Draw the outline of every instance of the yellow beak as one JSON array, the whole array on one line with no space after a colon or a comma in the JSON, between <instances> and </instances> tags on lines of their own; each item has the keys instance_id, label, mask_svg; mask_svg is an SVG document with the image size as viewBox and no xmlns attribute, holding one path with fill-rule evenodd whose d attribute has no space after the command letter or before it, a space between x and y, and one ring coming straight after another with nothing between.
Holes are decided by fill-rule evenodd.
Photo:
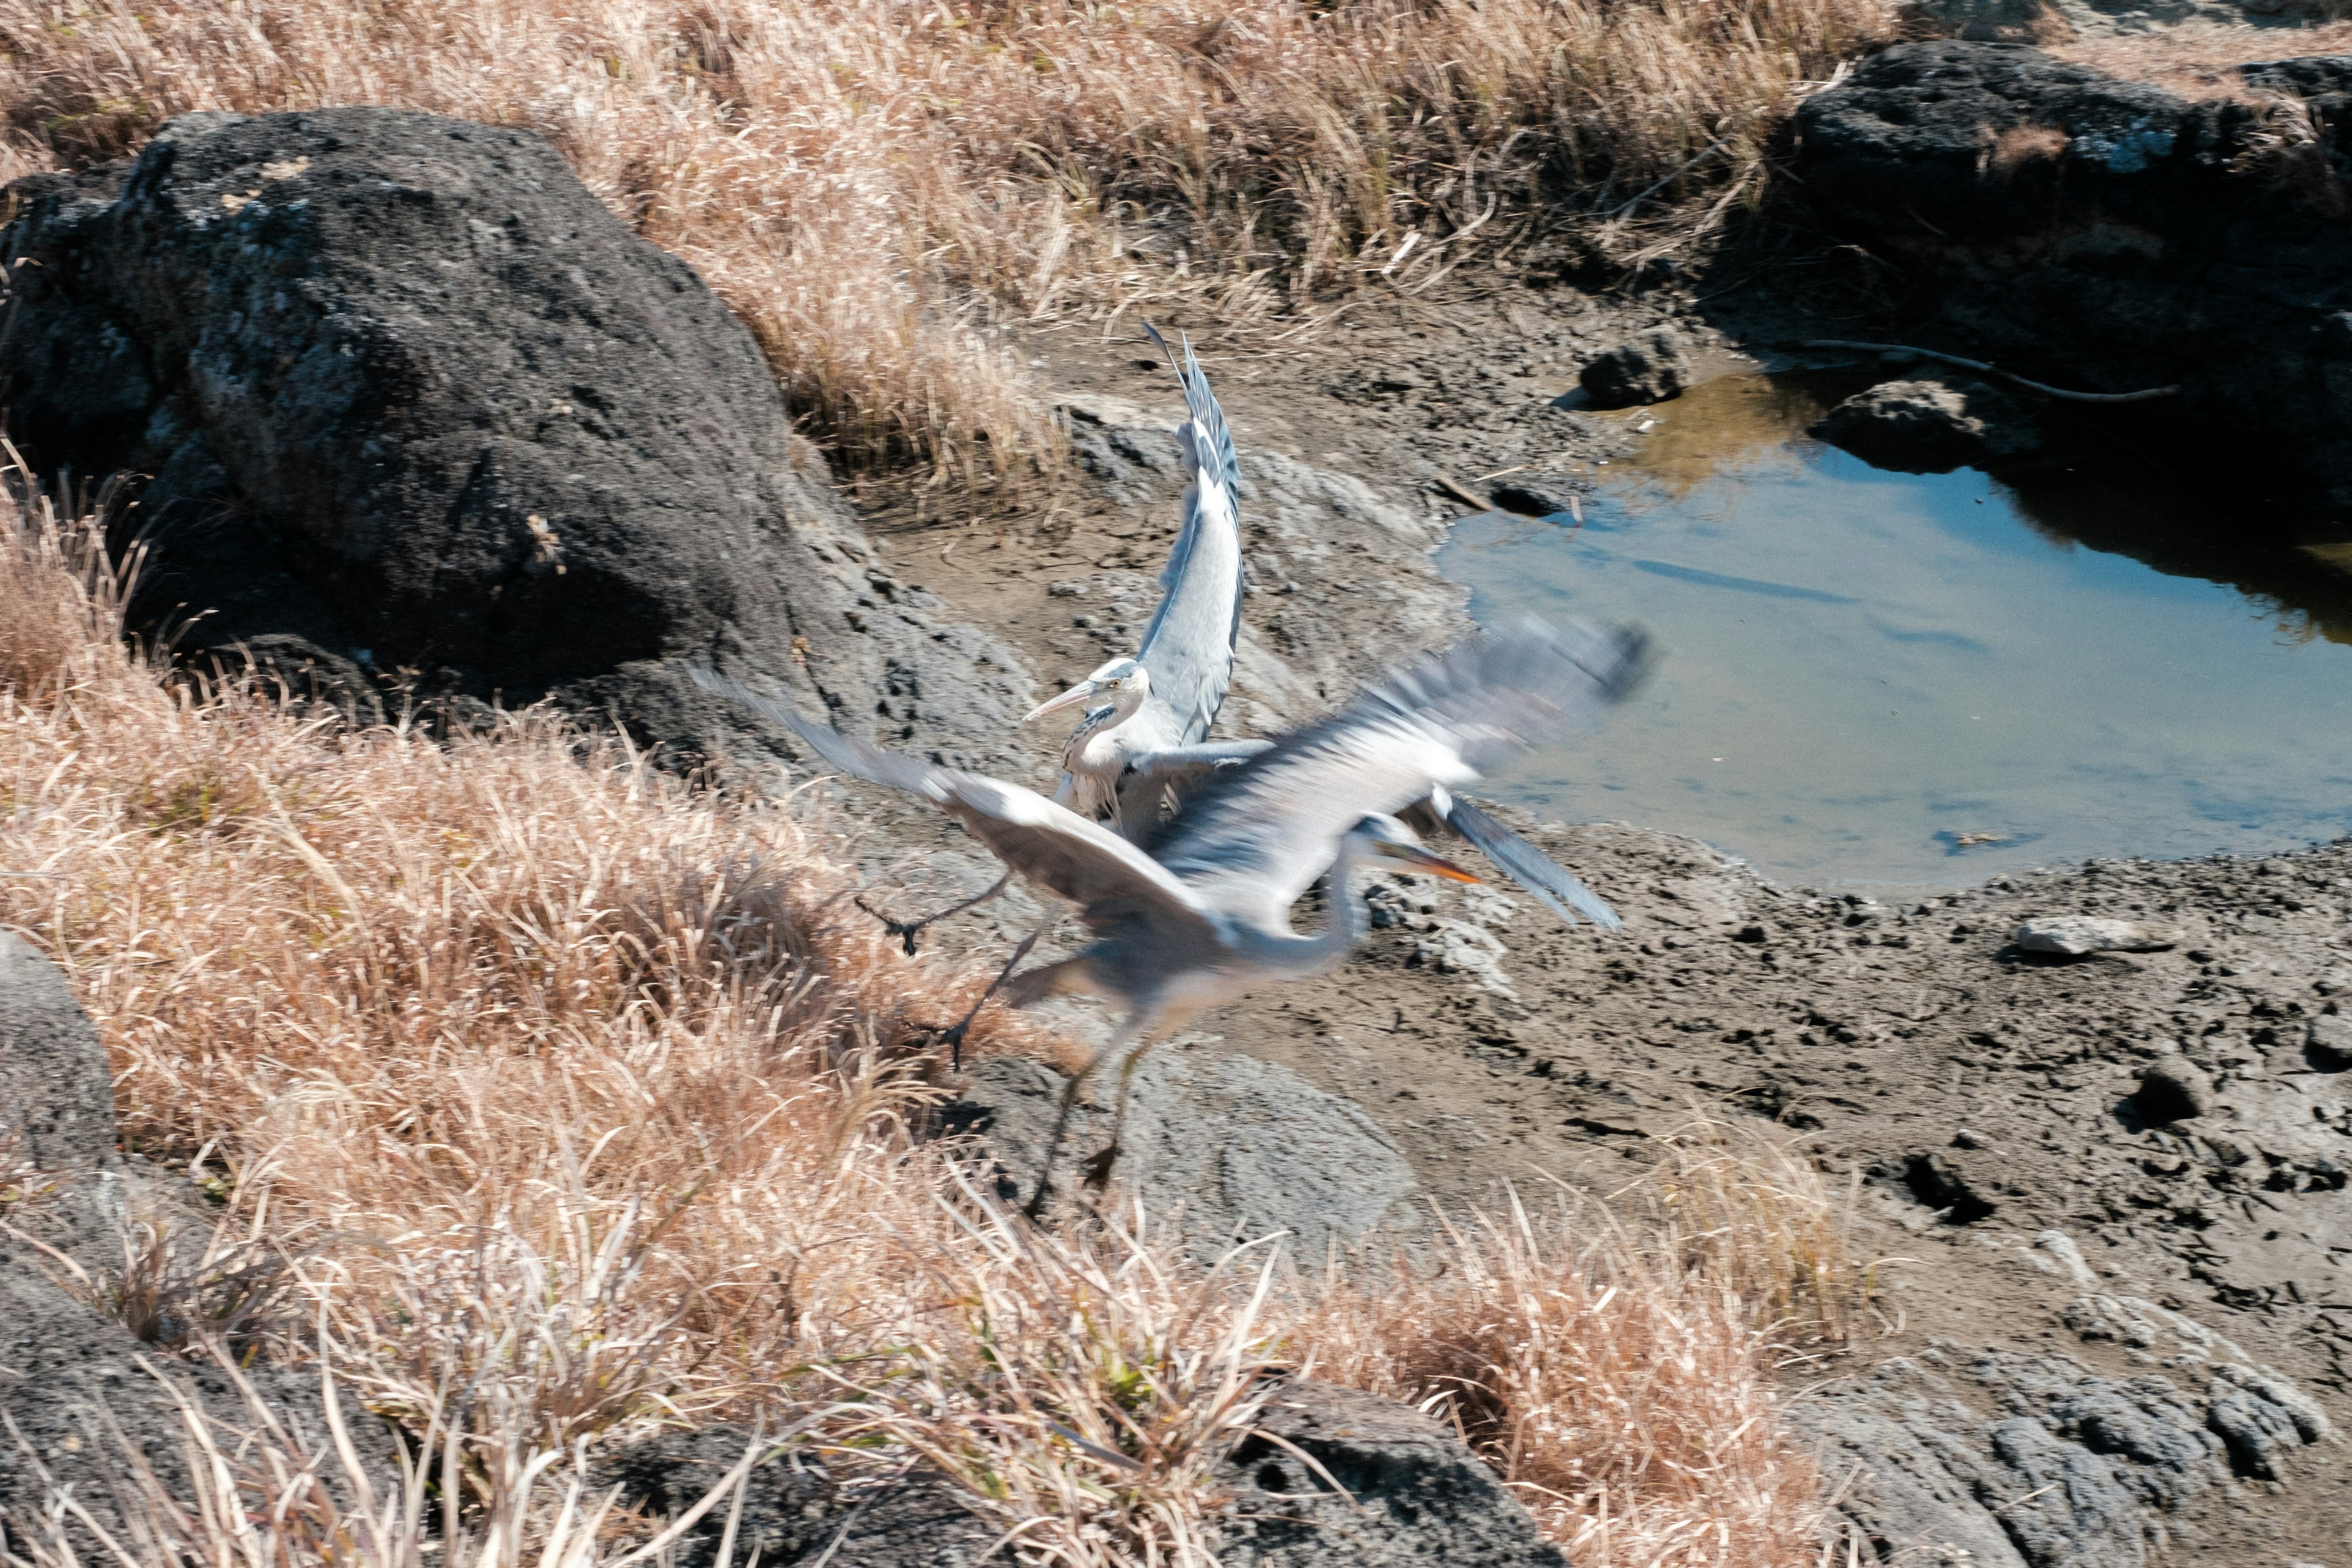
<instances>
[{"instance_id":1,"label":"yellow beak","mask_svg":"<svg viewBox=\"0 0 2352 1568\"><path fill-rule=\"evenodd\" d=\"M1039 705L1024 716L1023 722L1030 722L1083 703L1096 693L1097 689L1091 680L1081 682L1057 696Z\"/></svg>"},{"instance_id":2,"label":"yellow beak","mask_svg":"<svg viewBox=\"0 0 2352 1568\"><path fill-rule=\"evenodd\" d=\"M1405 845L1382 842L1374 846L1382 856L1404 862L1412 869L1452 880L1474 884L1481 883L1482 879L1451 861L1426 850Z\"/></svg>"}]
</instances>

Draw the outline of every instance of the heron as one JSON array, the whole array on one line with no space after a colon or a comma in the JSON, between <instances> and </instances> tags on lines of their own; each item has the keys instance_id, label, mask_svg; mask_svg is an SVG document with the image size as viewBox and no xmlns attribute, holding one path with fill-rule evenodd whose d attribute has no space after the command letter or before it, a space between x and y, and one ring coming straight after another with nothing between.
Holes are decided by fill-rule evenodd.
<instances>
[{"instance_id":1,"label":"heron","mask_svg":"<svg viewBox=\"0 0 2352 1568\"><path fill-rule=\"evenodd\" d=\"M1092 994L1125 1009L1111 1038L1067 1084L1030 1207L1040 1205L1076 1100L1097 1070L1115 1063L1118 1087L1109 1146L1087 1165L1089 1182L1104 1182L1118 1152L1129 1084L1149 1049L1199 1015L1265 984L1317 976L1340 963L1367 935L1368 915L1349 889L1352 874L1372 856L1456 881L1478 879L1429 849L1396 813L1473 780L1502 760L1566 732L1629 693L1647 668L1650 646L1641 632L1529 623L1510 632L1483 635L1392 671L1329 717L1279 738L1244 762L1216 773L1141 844L1021 785L924 762L849 737L703 670L695 679L791 730L838 771L930 800L1017 873L1075 906L1092 940L1075 956L1013 975L1020 952L998 981L1015 1007L1063 994ZM1331 914L1324 931L1303 935L1291 926L1291 906L1319 879L1327 884Z\"/></svg>"},{"instance_id":2,"label":"heron","mask_svg":"<svg viewBox=\"0 0 2352 1568\"><path fill-rule=\"evenodd\" d=\"M1213 725L1231 682L1244 578L1236 505L1240 467L1225 416L1186 337L1181 358L1156 327L1146 321L1144 331L1167 357L1184 394L1188 416L1176 433L1187 480L1181 527L1160 575L1161 598L1134 655L1106 662L1083 683L1027 714L1024 723L1101 693L1112 700L1087 714L1066 747L1055 800L1094 820L1120 820L1121 784L1135 773L1205 767L1228 759L1225 749L1201 745ZM869 909L911 957L925 927L999 897L1013 880L1010 871L980 894L914 921L893 921Z\"/></svg>"}]
</instances>

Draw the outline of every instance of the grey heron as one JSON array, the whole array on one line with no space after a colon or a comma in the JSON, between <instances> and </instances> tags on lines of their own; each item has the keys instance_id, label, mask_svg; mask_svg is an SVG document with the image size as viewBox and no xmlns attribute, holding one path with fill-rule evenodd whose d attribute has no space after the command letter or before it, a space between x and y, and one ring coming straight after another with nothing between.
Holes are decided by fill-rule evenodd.
<instances>
[{"instance_id":1,"label":"grey heron","mask_svg":"<svg viewBox=\"0 0 2352 1568\"><path fill-rule=\"evenodd\" d=\"M1065 748L1062 776L1054 799L1092 820L1120 820L1122 784L1139 795L1145 788L1130 782L1170 769L1197 768L1224 757L1219 747L1202 745L1230 687L1244 582L1237 512L1238 461L1226 420L1187 339L1181 358L1156 327L1146 321L1144 330L1168 358L1184 394L1188 416L1176 433L1187 479L1181 523L1160 576L1161 597L1135 655L1108 661L1079 685L1026 714L1024 723L1101 694L1111 700L1089 710ZM912 921L893 921L869 909L912 956L919 932L929 924L992 900L1011 883L1009 873L977 896Z\"/></svg>"},{"instance_id":2,"label":"grey heron","mask_svg":"<svg viewBox=\"0 0 2352 1568\"><path fill-rule=\"evenodd\" d=\"M837 770L929 799L1016 872L1074 904L1094 940L1074 957L1012 975L1031 942L1024 942L999 981L1013 1006L1075 991L1124 1005L1125 1016L1108 1045L1070 1081L1046 1154L1047 1173L1082 1086L1106 1061L1118 1064L1111 1143L1091 1170L1098 1181L1117 1156L1129 1085L1146 1051L1195 1016L1265 984L1314 976L1339 963L1364 937L1369 921L1348 883L1367 853L1456 879L1476 879L1430 852L1394 815L1569 729L1629 693L1648 663L1648 640L1638 632L1530 624L1511 633L1484 635L1393 671L1331 716L1282 737L1240 764L1219 770L1141 845L1023 786L915 760L838 732L702 670L696 679L793 731ZM1290 924L1291 905L1318 879L1328 879L1331 917L1323 931L1302 936Z\"/></svg>"}]
</instances>

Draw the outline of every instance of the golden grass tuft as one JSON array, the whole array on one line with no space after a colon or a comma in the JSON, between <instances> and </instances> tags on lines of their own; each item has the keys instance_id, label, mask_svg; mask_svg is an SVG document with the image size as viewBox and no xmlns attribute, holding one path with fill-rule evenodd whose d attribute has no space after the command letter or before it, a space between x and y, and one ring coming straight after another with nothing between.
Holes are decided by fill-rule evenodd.
<instances>
[{"instance_id":1,"label":"golden grass tuft","mask_svg":"<svg viewBox=\"0 0 2352 1568\"><path fill-rule=\"evenodd\" d=\"M1474 250L1500 258L1564 226L1609 227L1670 212L1712 212L1758 190L1767 142L1801 92L1895 29L1888 0L1060 0L1014 5L986 0L91 0L65 12L42 0L0 0L1 174L115 156L186 110L265 111L364 101L536 129L567 154L593 191L656 241L692 261L758 333L791 398L853 460L910 455L978 477L1055 448L1042 405L1002 337L1015 323L1098 320L1106 331L1142 305L1176 302L1236 323L1290 317L1328 285L1423 287Z\"/></svg>"},{"instance_id":2,"label":"golden grass tuft","mask_svg":"<svg viewBox=\"0 0 2352 1568\"><path fill-rule=\"evenodd\" d=\"M227 1334L250 1350L333 1366L337 1385L432 1452L451 1561L611 1563L648 1544L572 1489L584 1453L659 1426L728 1421L819 1450L853 1483L928 1461L1036 1559L1080 1564L1213 1563L1215 1468L1278 1363L1444 1408L1590 1568L1777 1562L1817 1526L1818 1482L1774 1422L1775 1348L1837 1338L1854 1296L1839 1204L1790 1148L1705 1128L1615 1199L1462 1226L1438 1276L1278 1291L1249 1259L1220 1272L1191 1265L1134 1221L1040 1230L1003 1209L914 1124L936 1092L919 1025L955 1016L986 977L981 968L907 960L845 899L855 884L814 805L690 788L620 748L530 715L437 742L410 724L357 728L231 683L200 689L125 651L95 524L17 500L0 510L0 605L26 609L0 689L0 920L52 955L100 1028L128 1146L198 1179L218 1204L208 1235L133 1227L121 1276L87 1291L144 1324L160 1354ZM211 1515L154 1471L122 1481L152 1527L133 1563L415 1563L419 1478L357 1525L311 1477L320 1449L226 1436L191 1409L187 1457ZM973 1047L1051 1049L1035 1027L992 1011ZM45 1568L66 1568L73 1542L35 1522L19 1534Z\"/></svg>"}]
</instances>

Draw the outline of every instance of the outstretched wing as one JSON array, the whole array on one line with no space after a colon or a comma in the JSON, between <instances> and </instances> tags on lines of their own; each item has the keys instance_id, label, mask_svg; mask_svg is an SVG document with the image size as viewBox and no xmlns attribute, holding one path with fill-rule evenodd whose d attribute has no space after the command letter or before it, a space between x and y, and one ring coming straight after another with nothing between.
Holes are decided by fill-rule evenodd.
<instances>
[{"instance_id":1,"label":"outstretched wing","mask_svg":"<svg viewBox=\"0 0 2352 1568\"><path fill-rule=\"evenodd\" d=\"M1236 506L1239 465L1226 420L1187 341L1181 362L1159 331L1147 323L1146 330L1169 356L1184 392L1189 416L1178 434L1190 482L1185 492L1183 521L1161 576L1162 599L1145 632L1137 658L1149 675L1158 743L1181 746L1197 743L1209 734L1230 685L1244 583Z\"/></svg>"},{"instance_id":2,"label":"outstretched wing","mask_svg":"<svg viewBox=\"0 0 2352 1568\"><path fill-rule=\"evenodd\" d=\"M1467 801L1449 795L1444 821L1527 890L1572 926L1579 913L1606 930L1619 930L1622 922L1611 907L1588 887L1532 844Z\"/></svg>"},{"instance_id":3,"label":"outstretched wing","mask_svg":"<svg viewBox=\"0 0 2352 1568\"><path fill-rule=\"evenodd\" d=\"M1279 921L1300 893L1331 865L1340 839L1367 814L1394 812L1427 797L1433 787L1465 784L1506 758L1559 735L1630 693L1648 666L1649 644L1643 633L1577 626L1557 628L1531 622L1517 631L1478 637L1391 674L1330 718L1285 737L1255 759L1213 777L1152 841L1155 860L1189 888L1201 905L1246 921Z\"/></svg>"},{"instance_id":4,"label":"outstretched wing","mask_svg":"<svg viewBox=\"0 0 2352 1568\"><path fill-rule=\"evenodd\" d=\"M700 667L689 672L702 688L742 704L797 735L832 766L847 774L928 798L958 820L1008 867L1081 908L1081 918L1100 935L1118 927L1130 935L1139 922L1164 940L1213 937L1214 923L1184 886L1127 840L1023 786L919 761L841 732Z\"/></svg>"}]
</instances>

